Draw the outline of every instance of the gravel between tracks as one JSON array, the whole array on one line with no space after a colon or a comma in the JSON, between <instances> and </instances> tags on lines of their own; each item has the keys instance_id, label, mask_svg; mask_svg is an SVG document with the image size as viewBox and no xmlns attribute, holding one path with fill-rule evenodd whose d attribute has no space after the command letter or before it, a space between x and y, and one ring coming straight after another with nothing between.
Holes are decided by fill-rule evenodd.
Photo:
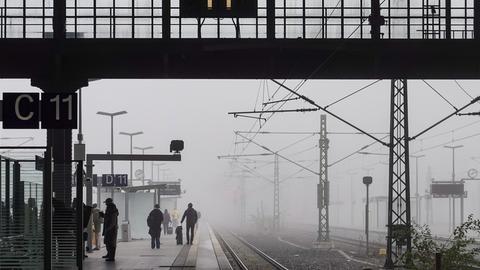
<instances>
[{"instance_id":1,"label":"gravel between tracks","mask_svg":"<svg viewBox=\"0 0 480 270\"><path fill-rule=\"evenodd\" d=\"M369 267L373 266L348 260L336 250L332 250L304 249L290 245L284 242L280 241L276 235L264 234L256 234L245 232L240 235L246 240L285 266L290 269L322 269L329 270L357 270ZM287 241L298 241L297 237L287 233L281 235L283 239L288 237ZM309 245L304 245L310 249L312 242L310 237ZM306 243L293 242L302 245Z\"/></svg>"}]
</instances>

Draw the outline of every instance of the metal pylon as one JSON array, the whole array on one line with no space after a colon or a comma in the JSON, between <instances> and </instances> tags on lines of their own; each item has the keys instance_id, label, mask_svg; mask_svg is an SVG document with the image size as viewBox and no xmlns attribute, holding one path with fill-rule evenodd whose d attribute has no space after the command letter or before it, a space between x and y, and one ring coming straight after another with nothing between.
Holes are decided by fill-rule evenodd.
<instances>
[{"instance_id":1,"label":"metal pylon","mask_svg":"<svg viewBox=\"0 0 480 270\"><path fill-rule=\"evenodd\" d=\"M319 179L317 199L317 206L319 210L318 235L317 241L320 242L329 241L329 213L328 209L329 197L328 166L328 149L329 141L327 137L326 115L321 115L320 120L320 129L319 152Z\"/></svg>"},{"instance_id":2,"label":"metal pylon","mask_svg":"<svg viewBox=\"0 0 480 270\"><path fill-rule=\"evenodd\" d=\"M279 184L280 186L279 177L279 158L277 154L275 154L274 157L274 205L273 222L273 226L274 230L279 230L280 224L280 219L279 200L279 195L280 189Z\"/></svg>"},{"instance_id":3,"label":"metal pylon","mask_svg":"<svg viewBox=\"0 0 480 270\"><path fill-rule=\"evenodd\" d=\"M391 269L402 265L402 257L406 252L411 250L411 237L410 230L411 226L410 205L410 189L409 166L409 149L408 126L408 114L407 83L407 79L393 79L391 82L391 100L390 131L389 158L389 180L388 203L387 246L387 256L384 268Z\"/></svg>"}]
</instances>

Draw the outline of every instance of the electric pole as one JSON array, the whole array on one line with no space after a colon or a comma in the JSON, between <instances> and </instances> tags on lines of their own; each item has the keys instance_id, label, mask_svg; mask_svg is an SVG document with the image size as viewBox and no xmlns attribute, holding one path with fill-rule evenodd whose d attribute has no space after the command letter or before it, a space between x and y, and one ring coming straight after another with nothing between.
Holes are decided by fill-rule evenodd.
<instances>
[{"instance_id":1,"label":"electric pole","mask_svg":"<svg viewBox=\"0 0 480 270\"><path fill-rule=\"evenodd\" d=\"M317 242L329 242L329 214L328 210L329 198L328 166L328 147L329 141L327 135L326 115L322 114L320 117L320 129L319 152L319 183L317 189L317 205L319 212L318 233Z\"/></svg>"},{"instance_id":2,"label":"electric pole","mask_svg":"<svg viewBox=\"0 0 480 270\"><path fill-rule=\"evenodd\" d=\"M456 224L455 223L455 197L449 196L449 218L451 221L451 231L453 232L455 229ZM462 145L452 145L450 146L444 146L444 147L452 150L452 182L455 182L455 150L464 146ZM463 213L461 213L461 215L460 222L463 223ZM461 203L463 206L463 194L461 197Z\"/></svg>"}]
</instances>

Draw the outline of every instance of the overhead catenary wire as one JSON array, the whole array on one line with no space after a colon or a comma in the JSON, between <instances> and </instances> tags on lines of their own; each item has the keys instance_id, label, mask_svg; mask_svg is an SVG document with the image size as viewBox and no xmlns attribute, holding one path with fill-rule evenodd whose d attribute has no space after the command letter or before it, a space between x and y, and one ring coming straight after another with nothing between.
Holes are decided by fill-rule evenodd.
<instances>
[{"instance_id":1,"label":"overhead catenary wire","mask_svg":"<svg viewBox=\"0 0 480 270\"><path fill-rule=\"evenodd\" d=\"M447 145L455 142L462 141L478 136L480 136L480 133L477 133L470 135L456 139L450 140L446 142L432 146L418 150L412 153L413 154L423 152Z\"/></svg>"},{"instance_id":2,"label":"overhead catenary wire","mask_svg":"<svg viewBox=\"0 0 480 270\"><path fill-rule=\"evenodd\" d=\"M465 88L461 86L459 82L456 80L454 80L454 81L459 88L470 98L473 99L474 97L467 92Z\"/></svg>"},{"instance_id":3,"label":"overhead catenary wire","mask_svg":"<svg viewBox=\"0 0 480 270\"><path fill-rule=\"evenodd\" d=\"M265 146L262 145L240 134L237 134L247 140L249 140L254 144L263 149L269 152L273 153L279 157L301 168L306 168L304 169L316 175L319 175L319 173L312 170L282 155L277 152L274 151Z\"/></svg>"},{"instance_id":4,"label":"overhead catenary wire","mask_svg":"<svg viewBox=\"0 0 480 270\"><path fill-rule=\"evenodd\" d=\"M421 80L430 88L439 96L446 102L455 110L457 110L457 107L454 105L447 99L437 90L430 84L425 80Z\"/></svg>"},{"instance_id":5,"label":"overhead catenary wire","mask_svg":"<svg viewBox=\"0 0 480 270\"><path fill-rule=\"evenodd\" d=\"M355 151L339 159L332 163L327 165L329 167L331 167L349 158L354 155L359 153L360 151L364 150L373 145L379 142L375 141L371 143L366 145ZM390 136L388 135L385 136L380 139L382 140L386 138Z\"/></svg>"},{"instance_id":6,"label":"overhead catenary wire","mask_svg":"<svg viewBox=\"0 0 480 270\"><path fill-rule=\"evenodd\" d=\"M294 142L284 147L279 149L279 150L276 151L279 152L280 152L289 148L296 145L313 137L314 136L316 135L314 134L310 135L309 135Z\"/></svg>"},{"instance_id":7,"label":"overhead catenary wire","mask_svg":"<svg viewBox=\"0 0 480 270\"><path fill-rule=\"evenodd\" d=\"M379 82L383 80L381 79L379 79L375 81L368 84L341 98L329 104L324 107L326 109L329 107L334 105L356 94L368 88L373 85L374 85Z\"/></svg>"},{"instance_id":8,"label":"overhead catenary wire","mask_svg":"<svg viewBox=\"0 0 480 270\"><path fill-rule=\"evenodd\" d=\"M377 141L383 145L388 146L388 143L382 141L371 134L358 127L346 120L329 111L323 107L315 103L314 101L303 95L299 94L285 85L280 83L273 79L271 80L274 82L280 85L284 88L296 95L297 95L307 102L325 112L338 120L342 122L373 139Z\"/></svg>"},{"instance_id":9,"label":"overhead catenary wire","mask_svg":"<svg viewBox=\"0 0 480 270\"><path fill-rule=\"evenodd\" d=\"M303 85L326 64L330 61L330 60L338 51L345 43L347 39L351 38L355 33L363 24L369 17L365 17L360 23L341 44L336 47L326 58L310 73L308 77L300 81L293 89L298 92ZM286 81L286 79L284 79L282 84L278 86L272 97L276 95L276 94L282 87ZM289 93L282 99L287 99L292 97L294 93ZM268 122L274 114L271 114L266 120L264 124ZM249 145L250 144L246 144L244 148L243 146L242 152L246 150ZM285 102L280 104L280 109L287 103ZM251 132L256 124L256 121L250 129ZM258 131L260 131L263 126L260 124ZM380 4L381 6L387 0L383 0ZM291 73L293 69L298 63L295 63L294 67L289 71ZM342 0L337 1L337 7L341 1ZM255 134L250 138L255 138L257 134ZM333 14L333 10L332 12L331 14ZM387 144L381 143L385 145Z\"/></svg>"}]
</instances>

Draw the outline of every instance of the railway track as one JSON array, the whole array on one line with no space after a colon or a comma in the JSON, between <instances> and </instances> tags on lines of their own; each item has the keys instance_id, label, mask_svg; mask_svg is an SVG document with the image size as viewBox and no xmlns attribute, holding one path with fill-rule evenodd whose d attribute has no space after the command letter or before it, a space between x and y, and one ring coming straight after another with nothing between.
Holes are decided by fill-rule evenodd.
<instances>
[{"instance_id":1,"label":"railway track","mask_svg":"<svg viewBox=\"0 0 480 270\"><path fill-rule=\"evenodd\" d=\"M219 230L213 229L216 236L222 246L228 253L235 264L234 269L248 270L257 269L263 269L284 270L288 270L288 268L284 266L244 239L234 233L224 231L220 232Z\"/></svg>"}]
</instances>

